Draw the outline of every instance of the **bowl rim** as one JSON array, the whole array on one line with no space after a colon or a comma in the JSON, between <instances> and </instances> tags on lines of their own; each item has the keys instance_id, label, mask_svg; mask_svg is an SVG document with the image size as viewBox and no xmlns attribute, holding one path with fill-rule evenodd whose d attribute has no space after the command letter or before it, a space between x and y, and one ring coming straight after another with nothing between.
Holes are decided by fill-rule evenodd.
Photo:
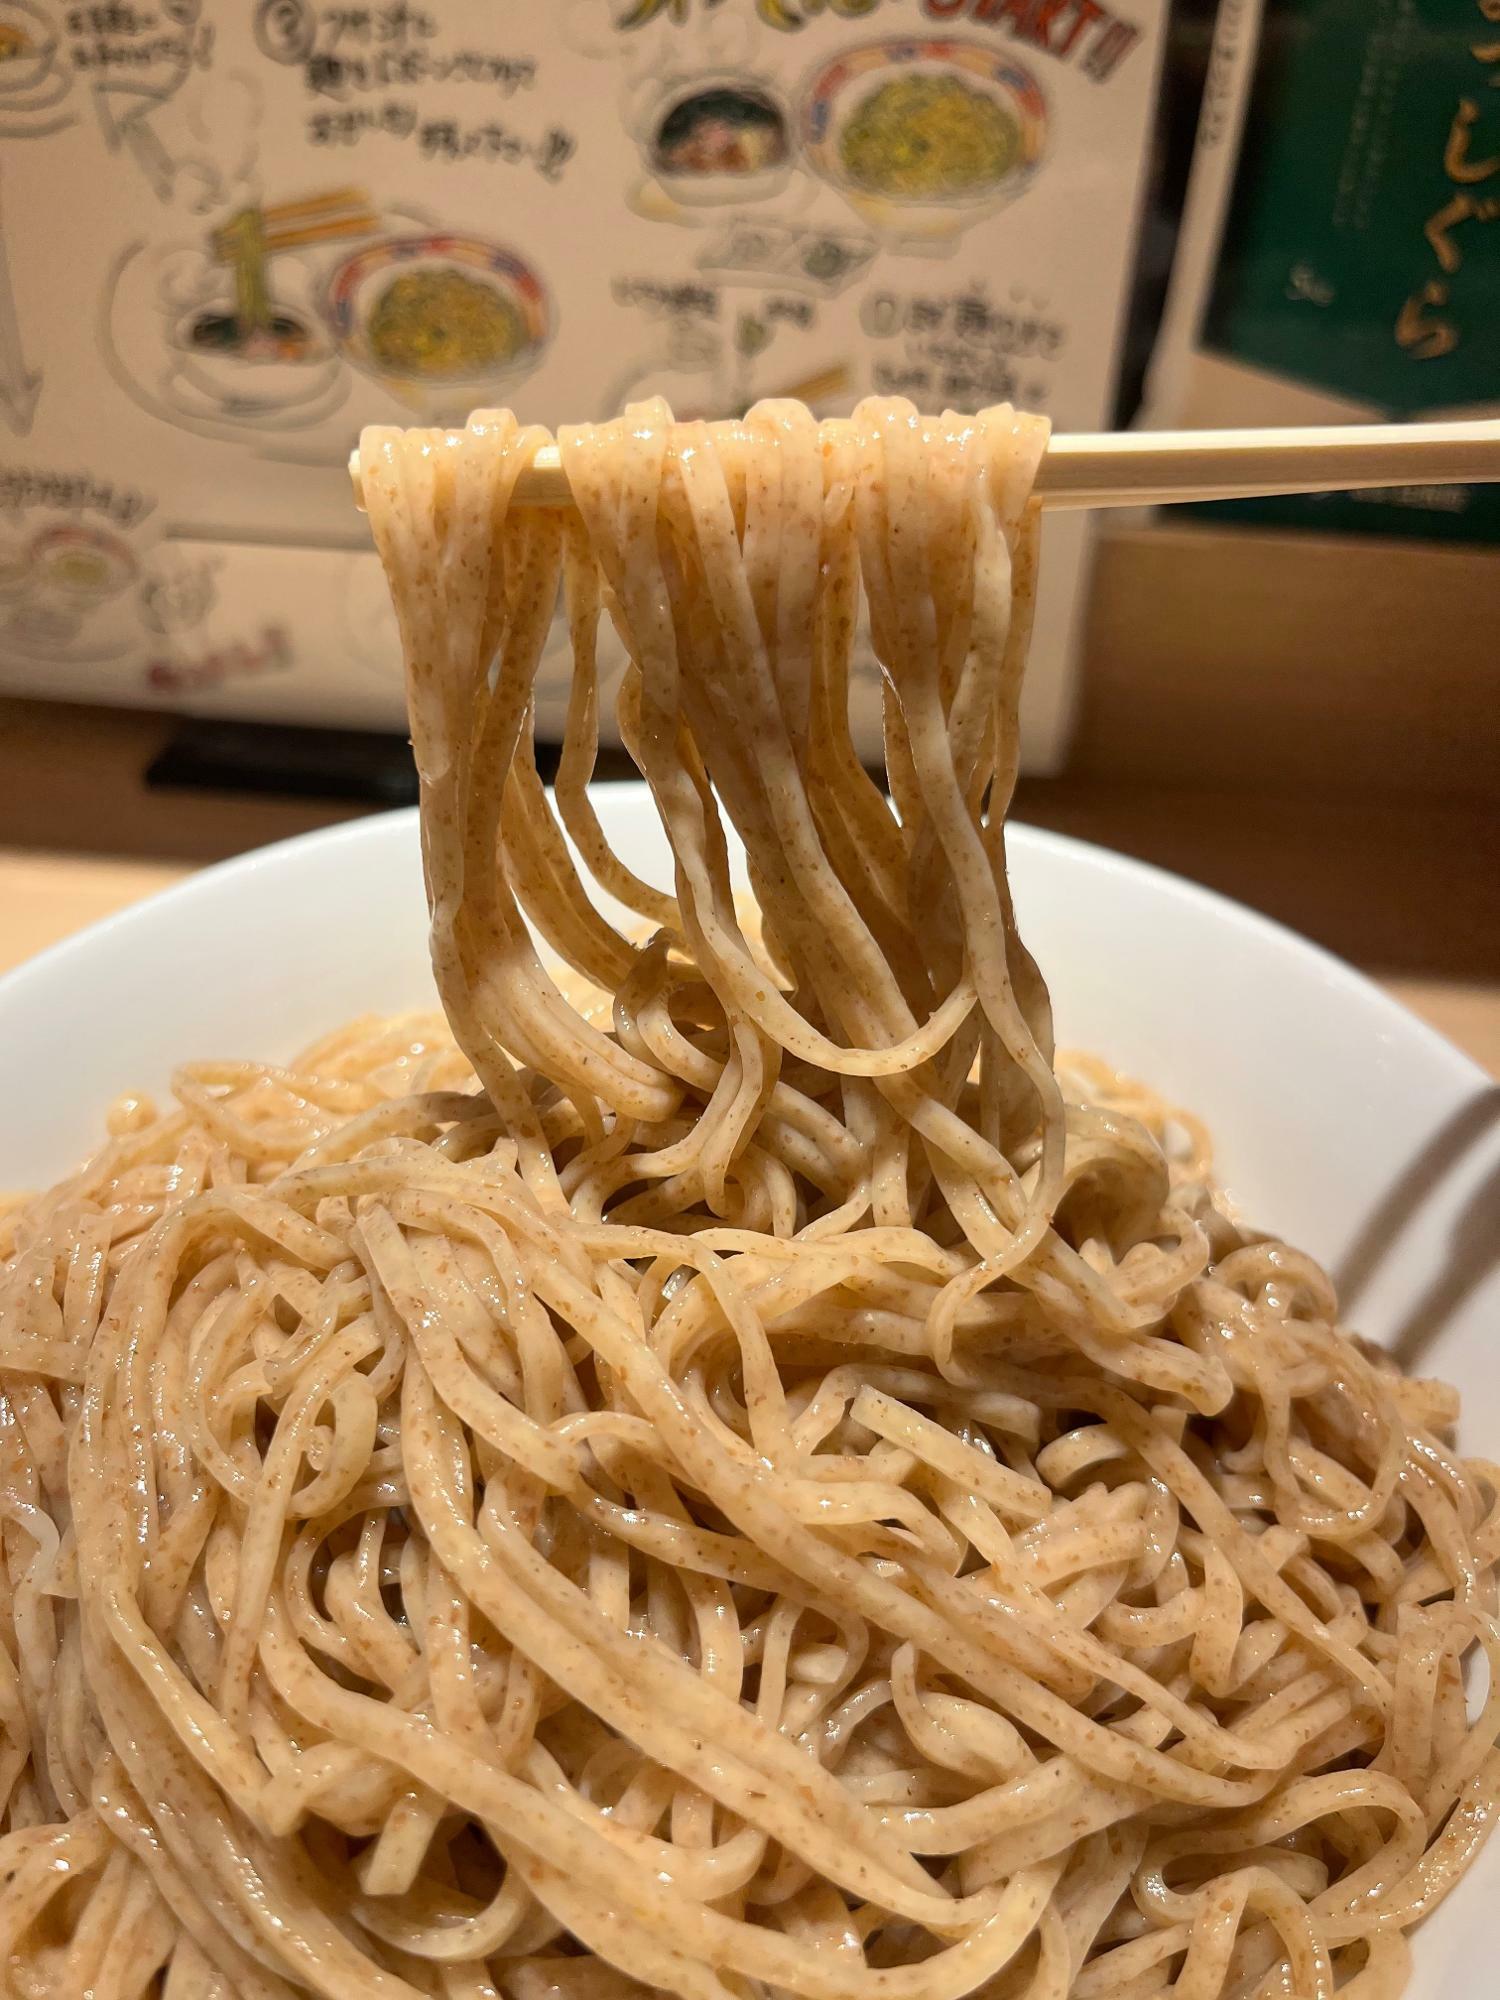
<instances>
[{"instance_id":1,"label":"bowl rim","mask_svg":"<svg viewBox=\"0 0 1500 2000\"><path fill-rule=\"evenodd\" d=\"M1375 1012L1393 1030L1420 1043L1430 1059L1443 1065L1454 1090L1497 1087L1479 1063L1348 961L1289 926L1221 892L1154 863L1077 837L1019 821L1006 823L1007 848L1062 856L1073 864L1115 872L1179 899L1214 922L1226 923L1280 955L1293 955L1316 967L1336 994ZM380 837L416 841L418 807L408 806L374 811L326 827L307 830L207 865L50 945L0 975L0 1005L8 1004L77 959L86 959L102 939L114 940L154 920L159 911L211 907L223 888L284 863L295 853L325 853ZM608 796L647 798L644 780L619 780L602 787Z\"/></svg>"}]
</instances>

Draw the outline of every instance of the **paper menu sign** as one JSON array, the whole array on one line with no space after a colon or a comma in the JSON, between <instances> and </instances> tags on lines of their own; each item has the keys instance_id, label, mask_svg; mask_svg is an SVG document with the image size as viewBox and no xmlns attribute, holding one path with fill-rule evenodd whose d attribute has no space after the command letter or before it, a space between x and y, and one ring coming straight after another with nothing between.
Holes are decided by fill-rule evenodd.
<instances>
[{"instance_id":1,"label":"paper menu sign","mask_svg":"<svg viewBox=\"0 0 1500 2000\"><path fill-rule=\"evenodd\" d=\"M364 422L460 422L472 406L504 402L548 424L611 414L629 399L663 392L681 415L729 415L761 395L798 394L822 414L846 410L871 388L965 409L1010 397L1078 430L1108 421L1166 0L572 0L563 6L454 0L351 6L268 0L231 9L194 0L92 5L0 0L0 467L0 589L0 676L64 693L272 709L283 682L288 713L368 714L344 695L371 633L299 563L284 566L275 669L195 679L193 662L257 652L229 609L275 573L266 550L364 550L343 466ZM1050 761L1061 744L1087 532L1076 518L1050 525L1027 719L1033 761ZM67 498L70 482L140 494L140 517L124 527ZM876 688L867 676L860 694L871 749L878 739ZM380 699L400 719L394 672ZM107 622L113 651L89 650ZM195 566L184 543L213 545ZM59 564L77 588L59 599Z\"/></svg>"}]
</instances>

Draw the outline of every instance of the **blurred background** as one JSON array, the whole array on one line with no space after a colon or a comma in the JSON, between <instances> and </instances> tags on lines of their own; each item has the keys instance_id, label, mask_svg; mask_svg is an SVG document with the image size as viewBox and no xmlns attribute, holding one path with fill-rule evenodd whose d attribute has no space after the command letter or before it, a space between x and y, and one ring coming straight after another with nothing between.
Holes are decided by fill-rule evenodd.
<instances>
[{"instance_id":1,"label":"blurred background","mask_svg":"<svg viewBox=\"0 0 1500 2000\"><path fill-rule=\"evenodd\" d=\"M681 415L729 416L764 395L794 395L833 415L872 390L963 410L1013 398L1069 430L1383 420L1500 412L1500 0L558 0L445 0L346 7L302 0L0 0L0 966L206 860L413 796L394 629L344 467L363 424L447 423L494 402L555 426L661 392ZM1050 522L1025 722L1021 815L1157 861L1269 911L1372 971L1494 1069L1500 1069L1500 489L1412 489ZM878 760L878 677L865 658L854 693L863 750ZM559 639L539 683L540 731L560 721L568 666Z\"/></svg>"}]
</instances>

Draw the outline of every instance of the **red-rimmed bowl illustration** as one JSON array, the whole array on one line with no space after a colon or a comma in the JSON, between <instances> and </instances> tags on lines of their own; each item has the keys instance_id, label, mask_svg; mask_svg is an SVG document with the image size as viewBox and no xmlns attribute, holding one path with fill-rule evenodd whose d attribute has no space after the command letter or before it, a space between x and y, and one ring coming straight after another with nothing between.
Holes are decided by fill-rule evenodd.
<instances>
[{"instance_id":1,"label":"red-rimmed bowl illustration","mask_svg":"<svg viewBox=\"0 0 1500 2000\"><path fill-rule=\"evenodd\" d=\"M546 289L533 269L512 250L477 238L446 234L393 237L367 246L340 265L328 283L324 310L336 344L352 365L390 385L435 394L464 385L496 387L522 379L536 364L552 330L553 314Z\"/></svg>"},{"instance_id":2,"label":"red-rimmed bowl illustration","mask_svg":"<svg viewBox=\"0 0 1500 2000\"><path fill-rule=\"evenodd\" d=\"M107 530L73 523L60 523L41 530L31 541L29 552L33 578L38 586L81 604L102 602L119 594L134 582L138 573L137 559L128 544Z\"/></svg>"},{"instance_id":3,"label":"red-rimmed bowl illustration","mask_svg":"<svg viewBox=\"0 0 1500 2000\"><path fill-rule=\"evenodd\" d=\"M800 126L806 165L836 188L864 218L885 233L915 239L952 237L983 214L1014 198L1033 177L1046 147L1046 100L1034 77L1003 50L964 39L891 39L847 51L823 65L808 81L801 103Z\"/></svg>"}]
</instances>

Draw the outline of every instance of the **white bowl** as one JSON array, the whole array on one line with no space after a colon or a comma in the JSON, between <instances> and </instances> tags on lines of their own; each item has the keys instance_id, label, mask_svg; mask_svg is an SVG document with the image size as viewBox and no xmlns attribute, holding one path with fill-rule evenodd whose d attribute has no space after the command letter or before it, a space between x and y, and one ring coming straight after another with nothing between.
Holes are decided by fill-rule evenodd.
<instances>
[{"instance_id":1,"label":"white bowl","mask_svg":"<svg viewBox=\"0 0 1500 2000\"><path fill-rule=\"evenodd\" d=\"M1016 827L1008 840L1020 925L1051 983L1061 1041L1093 1049L1208 1119L1223 1176L1242 1213L1316 1255L1338 1279L1352 1325L1462 1389L1466 1448L1500 1457L1500 1086L1354 971L1274 923L1157 869L1054 834ZM218 1055L282 1058L349 1016L432 1004L415 814L400 811L302 837L208 870L50 950L0 981L0 1190L55 1180L97 1142L109 1098L128 1088L163 1092L176 1061ZM1419 1937L1409 2000L1453 2000L1491 1990L1494 1924L1485 1902L1500 1893L1500 1840ZM603 828L631 866L665 884L666 844L642 786L614 785L597 792Z\"/></svg>"}]
</instances>

